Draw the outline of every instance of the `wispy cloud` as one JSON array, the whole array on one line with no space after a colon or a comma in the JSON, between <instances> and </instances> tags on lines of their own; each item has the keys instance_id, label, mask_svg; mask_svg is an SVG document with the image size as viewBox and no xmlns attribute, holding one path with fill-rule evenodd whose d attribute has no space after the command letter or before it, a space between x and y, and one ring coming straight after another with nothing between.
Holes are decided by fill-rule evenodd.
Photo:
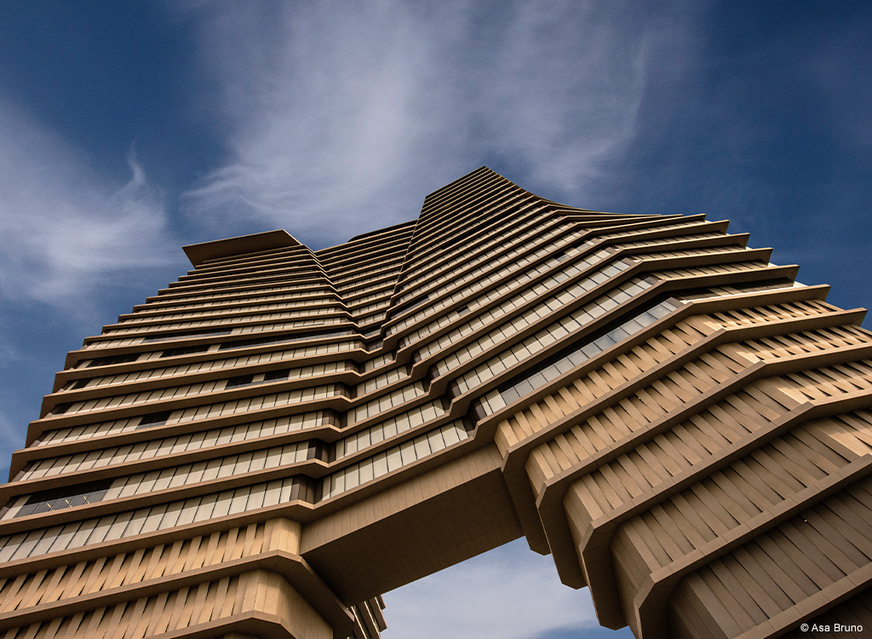
<instances>
[{"instance_id":1,"label":"wispy cloud","mask_svg":"<svg viewBox=\"0 0 872 639\"><path fill-rule=\"evenodd\" d=\"M386 639L413 637L420 639L443 639L447 637L474 637L478 639L531 639L559 629L584 627L597 625L589 594L585 591L575 591L561 584L550 556L544 557L529 550L522 539L386 595L386 618L389 629L383 634Z\"/></svg>"},{"instance_id":2,"label":"wispy cloud","mask_svg":"<svg viewBox=\"0 0 872 639\"><path fill-rule=\"evenodd\" d=\"M115 183L97 172L83 152L67 143L57 134L8 103L0 101L0 203L0 296L12 300L36 300L62 306L82 303L82 296L105 283L104 278L125 269L159 264L167 260L166 219L161 193L150 184L132 152L128 158L131 177L126 183Z\"/></svg>"},{"instance_id":3,"label":"wispy cloud","mask_svg":"<svg viewBox=\"0 0 872 639\"><path fill-rule=\"evenodd\" d=\"M649 22L637 3L532 2L486 3L457 0L430 5L384 0L375 3L253 4L201 2L189 5L185 14L198 33L202 58L212 89L204 106L225 136L227 158L186 195L189 211L199 223L213 229L240 230L254 218L267 225L281 225L311 241L344 241L351 234L416 217L423 194L484 163L523 171L535 187L544 184L562 194L579 194L601 175L601 164L621 153L635 133L636 116L645 90L648 55L662 50L660 39L688 36L692 12L659 13L658 23Z\"/></svg>"},{"instance_id":4,"label":"wispy cloud","mask_svg":"<svg viewBox=\"0 0 872 639\"><path fill-rule=\"evenodd\" d=\"M64 141L60 135L14 105L0 99L0 273L0 372L14 382L0 387L0 443L5 450L20 446L24 423L35 416L41 393L48 390L51 371L62 362L58 354L76 344L67 332L93 331L97 316L108 319L105 304L139 284L150 268L178 259L177 241L167 241L167 221L161 192L151 185L132 151L127 160L131 176L126 180L115 180L100 173L86 153ZM42 349L48 343L56 353Z\"/></svg>"}]
</instances>

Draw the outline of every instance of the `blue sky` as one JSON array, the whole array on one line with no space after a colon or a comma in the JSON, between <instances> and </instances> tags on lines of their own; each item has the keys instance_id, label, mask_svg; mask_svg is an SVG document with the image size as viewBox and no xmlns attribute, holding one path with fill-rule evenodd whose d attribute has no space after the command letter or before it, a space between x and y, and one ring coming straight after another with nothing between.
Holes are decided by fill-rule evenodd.
<instances>
[{"instance_id":1,"label":"blue sky","mask_svg":"<svg viewBox=\"0 0 872 639\"><path fill-rule=\"evenodd\" d=\"M484 164L543 197L587 208L619 212L707 213L711 219L731 219L733 232L751 232L750 246L773 246L775 263L799 263L801 282L832 284L831 301L848 309L871 304L872 176L872 7L866 2L595 2L451 0L436 2L100 2L30 0L0 2L0 372L0 464L18 447L67 351L189 268L180 245L282 227L314 248L339 243L358 233L415 218L425 194ZM453 569L450 587L440 575L389 595L389 638L447 636L445 615L426 616L444 604L462 610L483 581L499 584L467 615L458 615L451 636L485 637L474 618L487 615L494 637L524 639L603 636L583 629L592 622L586 595L560 588L545 562L515 545ZM510 598L542 592L537 612L523 612Z\"/></svg>"}]
</instances>

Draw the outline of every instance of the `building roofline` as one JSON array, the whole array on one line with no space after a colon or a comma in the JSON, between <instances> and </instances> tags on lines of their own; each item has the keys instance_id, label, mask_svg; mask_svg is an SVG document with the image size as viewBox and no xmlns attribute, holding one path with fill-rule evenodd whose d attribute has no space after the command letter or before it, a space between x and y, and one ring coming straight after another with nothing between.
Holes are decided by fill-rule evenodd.
<instances>
[{"instance_id":1,"label":"building roofline","mask_svg":"<svg viewBox=\"0 0 872 639\"><path fill-rule=\"evenodd\" d=\"M264 232L183 246L183 249L193 266L197 267L206 261L273 249L300 246L300 242L283 229Z\"/></svg>"}]
</instances>

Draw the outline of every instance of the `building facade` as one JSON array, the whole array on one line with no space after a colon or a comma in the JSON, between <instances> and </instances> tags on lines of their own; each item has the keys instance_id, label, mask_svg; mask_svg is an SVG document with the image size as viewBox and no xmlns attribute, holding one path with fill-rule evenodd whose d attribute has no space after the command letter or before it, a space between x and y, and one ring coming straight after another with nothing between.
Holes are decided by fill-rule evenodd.
<instances>
[{"instance_id":1,"label":"building facade","mask_svg":"<svg viewBox=\"0 0 872 639\"><path fill-rule=\"evenodd\" d=\"M746 248L747 237L701 215L627 215L592 212L543 200L483 167L426 197L419 219L314 252L281 230L185 247L194 269L69 354L38 419L29 425L26 448L14 453L0 524L0 637L375 638L384 626L380 594L522 536L536 552L551 554L565 585L590 588L599 621L610 629L628 625L638 637L767 637L795 633L803 622L872 627L872 481L872 336L860 327L864 310L842 310L825 302L827 287L795 284L796 267L769 264L770 250Z\"/></svg>"}]
</instances>

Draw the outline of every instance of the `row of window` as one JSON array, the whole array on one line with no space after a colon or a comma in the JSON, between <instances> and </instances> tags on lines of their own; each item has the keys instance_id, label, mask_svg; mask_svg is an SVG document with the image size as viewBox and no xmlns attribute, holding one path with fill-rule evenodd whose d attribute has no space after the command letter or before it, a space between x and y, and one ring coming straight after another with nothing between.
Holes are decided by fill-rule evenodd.
<instances>
[{"instance_id":1,"label":"row of window","mask_svg":"<svg viewBox=\"0 0 872 639\"><path fill-rule=\"evenodd\" d=\"M232 514L242 513L299 499L311 501L313 497L313 490L303 479L296 477L283 479L178 501L66 524L0 537L0 562L11 561L58 551L131 537L176 526L205 521Z\"/></svg>"},{"instance_id":2,"label":"row of window","mask_svg":"<svg viewBox=\"0 0 872 639\"><path fill-rule=\"evenodd\" d=\"M572 264L558 271L519 294L512 296L499 305L459 326L450 332L419 349L422 359L446 349L454 342L471 333L480 334L479 338L466 346L453 352L435 365L441 374L450 368L462 363L495 344L505 340L519 332L545 318L551 317L565 306L616 275L632 266L631 262L623 260L602 267L561 290L560 285L569 277L569 273L577 273L579 269ZM528 303L535 299L542 300L523 313L483 333L487 325L498 321L513 309ZM605 260L611 254L603 250L587 258Z\"/></svg>"},{"instance_id":3,"label":"row of window","mask_svg":"<svg viewBox=\"0 0 872 639\"><path fill-rule=\"evenodd\" d=\"M414 230L414 223L411 223L408 228L379 237L374 237L366 241L356 241L338 246L319 250L315 255L325 270L329 272L343 272L364 260L375 255L382 257L386 260L403 253Z\"/></svg>"},{"instance_id":4,"label":"row of window","mask_svg":"<svg viewBox=\"0 0 872 639\"><path fill-rule=\"evenodd\" d=\"M401 286L402 294L398 301L402 304L419 292L432 290L434 286L451 279L471 266L489 265L491 258L502 250L529 248L529 243L538 239L539 234L553 234L555 225L566 227L559 220L542 219L542 215L535 210L521 216L510 234L496 233L492 225L478 224L486 230L477 232L478 237L471 240L466 239L471 232L459 233L452 228L453 246L445 246L423 268L408 266Z\"/></svg>"},{"instance_id":5,"label":"row of window","mask_svg":"<svg viewBox=\"0 0 872 639\"><path fill-rule=\"evenodd\" d=\"M40 460L30 465L20 479L33 479L155 458L248 440L253 440L295 430L316 427L324 422L319 412L274 420L227 427L150 441ZM340 459L441 417L445 413L439 400L412 409L364 430L334 442L332 458ZM167 413L161 423L166 423ZM58 443L57 438L49 443Z\"/></svg>"},{"instance_id":6,"label":"row of window","mask_svg":"<svg viewBox=\"0 0 872 639\"><path fill-rule=\"evenodd\" d=\"M196 337L198 338L228 335L232 333L232 328L228 327L220 327L216 328L206 328L195 330L147 335L146 338L126 340L131 343L148 343L174 340L180 338L189 338ZM110 344L117 344L118 340L101 340L95 344L100 348ZM86 344L84 348L93 348L94 344Z\"/></svg>"},{"instance_id":7,"label":"row of window","mask_svg":"<svg viewBox=\"0 0 872 639\"><path fill-rule=\"evenodd\" d=\"M242 475L262 470L303 462L316 456L317 450L308 442L301 442L188 464L135 474L101 483L101 491L88 490L85 494L86 500L79 496L82 491L78 487L75 499L58 497L49 501L42 498L42 493L30 496L20 508L12 507L1 519L6 519L104 500L112 500L166 490L216 479ZM64 494L70 488L61 488L52 492Z\"/></svg>"},{"instance_id":8,"label":"row of window","mask_svg":"<svg viewBox=\"0 0 872 639\"><path fill-rule=\"evenodd\" d=\"M335 442L334 447L334 459L340 459L391 438L397 435L419 427L444 415L441 399L416 407Z\"/></svg>"},{"instance_id":9,"label":"row of window","mask_svg":"<svg viewBox=\"0 0 872 639\"><path fill-rule=\"evenodd\" d=\"M723 233L717 232L704 232L702 233L695 233L676 235L651 240L629 241L623 241L620 243L621 247L629 249L647 247L657 243L670 244L677 242L682 242L715 238L723 238L727 237ZM626 234L621 235L626 236Z\"/></svg>"},{"instance_id":10,"label":"row of window","mask_svg":"<svg viewBox=\"0 0 872 639\"><path fill-rule=\"evenodd\" d=\"M237 294L249 291L259 293L262 286L285 284L291 284L302 288L307 286L322 288L330 284L324 275L301 275L281 278L253 278L244 282L228 283L221 283L217 282L204 285L195 285L177 286L159 291L159 295L166 295L170 293L178 297L188 298L198 295L217 295L222 293Z\"/></svg>"},{"instance_id":11,"label":"row of window","mask_svg":"<svg viewBox=\"0 0 872 639\"><path fill-rule=\"evenodd\" d=\"M318 426L324 421L315 414L309 414L290 418L282 418L283 424L275 423L280 420L269 420L272 424L261 422L232 426L173 437L113 447L39 460L29 465L18 480L29 480L89 470L116 465L127 464L146 459L151 459L208 448L257 439Z\"/></svg>"},{"instance_id":12,"label":"row of window","mask_svg":"<svg viewBox=\"0 0 872 639\"><path fill-rule=\"evenodd\" d=\"M360 309L354 309L350 311L352 317L352 321L355 321L362 330L367 326L375 321L382 321L386 316L387 310L389 307L389 299L385 298L383 302ZM378 320L372 319L376 317L381 318Z\"/></svg>"},{"instance_id":13,"label":"row of window","mask_svg":"<svg viewBox=\"0 0 872 639\"><path fill-rule=\"evenodd\" d=\"M356 349L363 349L361 340L353 340L312 346L257 353L233 358L225 358L193 362L176 366L135 370L127 372L75 381L71 383L70 388L95 387L171 377L193 375L213 371L246 367L269 363L288 362L330 353L347 352ZM104 361L98 360L87 360L86 367L100 366L138 360L138 353L124 359L108 358ZM205 345L201 347L195 347L196 350L178 349L171 356L208 352L211 348ZM218 351L218 345L212 345L211 350ZM143 361L154 359L147 357Z\"/></svg>"},{"instance_id":14,"label":"row of window","mask_svg":"<svg viewBox=\"0 0 872 639\"><path fill-rule=\"evenodd\" d=\"M425 396L427 392L423 382L419 381L402 387L352 409L350 416L353 418L353 422L359 422L382 413L395 407L421 397Z\"/></svg>"},{"instance_id":15,"label":"row of window","mask_svg":"<svg viewBox=\"0 0 872 639\"><path fill-rule=\"evenodd\" d=\"M484 271L494 267L494 255L499 252L508 251L520 252L530 249L530 242L540 243L539 238L544 236L551 237L567 230L568 224L555 220L544 225L539 214L530 213L527 219L521 221L514 227L511 237L492 233L487 242L479 246L473 251L463 247L453 249L440 256L438 261L424 269L420 269L419 274L402 281L403 292L397 300L398 305L404 303L416 295L425 292L430 293L434 288L454 280L463 272L475 267L481 267ZM505 258L501 258L498 264L506 262Z\"/></svg>"},{"instance_id":16,"label":"row of window","mask_svg":"<svg viewBox=\"0 0 872 639\"><path fill-rule=\"evenodd\" d=\"M95 388L110 385L139 382L164 378L177 377L186 379L195 374L226 369L228 372L244 367L271 362L289 362L299 358L289 355L301 349L256 354L245 357L213 360L172 367L136 370L115 375L76 380L64 388L69 389ZM250 383L254 383L287 379L300 379L358 370L352 361L340 361L273 371L252 376ZM229 380L224 380L228 388L240 385Z\"/></svg>"},{"instance_id":17,"label":"row of window","mask_svg":"<svg viewBox=\"0 0 872 639\"><path fill-rule=\"evenodd\" d=\"M194 294L181 292L163 292L155 297L149 298L144 306L135 307L135 310L141 308L158 308L166 306L191 307L198 307L207 308L216 303L235 303L242 300L267 300L275 297L288 298L304 297L331 291L324 283L315 283L303 284L295 283L293 284L277 284L260 287L253 287L247 290L201 294Z\"/></svg>"},{"instance_id":18,"label":"row of window","mask_svg":"<svg viewBox=\"0 0 872 639\"><path fill-rule=\"evenodd\" d=\"M294 246L277 249L269 250L258 255L247 255L213 259L207 260L196 267L194 272L205 273L214 273L231 272L235 269L249 268L258 265L283 264L309 262L312 254L304 246Z\"/></svg>"},{"instance_id":19,"label":"row of window","mask_svg":"<svg viewBox=\"0 0 872 639\"><path fill-rule=\"evenodd\" d=\"M433 236L435 228L443 224L445 220L463 211L468 211L473 205L477 211L487 202L510 195L526 194L496 174L484 170L481 174L477 172L442 188L426 197L416 229L423 237Z\"/></svg>"},{"instance_id":20,"label":"row of window","mask_svg":"<svg viewBox=\"0 0 872 639\"><path fill-rule=\"evenodd\" d=\"M700 299L733 295L788 286L792 284L774 284L744 288L732 287L715 287L703 293L666 300L645 311L636 314L625 322L593 340L587 340L567 353L562 353L533 370L527 372L524 378L517 380L512 380L482 397L479 401L484 413L489 415L557 378L566 372L592 358L613 345L627 338L676 309L686 299ZM466 390L481 383L488 376L482 376L468 384L460 383L460 390Z\"/></svg>"},{"instance_id":21,"label":"row of window","mask_svg":"<svg viewBox=\"0 0 872 639\"><path fill-rule=\"evenodd\" d=\"M313 262L307 265L280 266L273 269L267 269L259 273L247 267L238 270L236 274L226 273L215 275L206 273L200 274L195 271L194 275L183 276L169 285L170 290L192 290L217 289L247 286L264 282L284 282L302 280L326 280L325 273Z\"/></svg>"},{"instance_id":22,"label":"row of window","mask_svg":"<svg viewBox=\"0 0 872 639\"><path fill-rule=\"evenodd\" d=\"M564 232L564 228L556 227L550 232L544 245L530 252L529 246L519 245L509 251L497 260L483 258L479 261L479 266L469 269L456 269L459 273L452 273L451 278L430 292L430 297L436 301L414 314L403 319L390 327L392 332L400 331L438 313L440 309L470 295L515 272L535 261L542 259L554 252L551 236ZM569 243L571 239L567 239L562 242L556 242L557 246ZM548 267L540 264L536 272ZM522 276L527 271L522 271L518 276ZM552 268L555 260L550 260ZM519 256L526 251L526 255ZM424 331L425 335L430 331Z\"/></svg>"},{"instance_id":23,"label":"row of window","mask_svg":"<svg viewBox=\"0 0 872 639\"><path fill-rule=\"evenodd\" d=\"M643 277L637 277L599 297L578 310L552 323L528 338L495 356L455 379L454 382L459 392L465 392L478 386L509 369L528 358L565 339L571 334L652 286L654 281Z\"/></svg>"},{"instance_id":24,"label":"row of window","mask_svg":"<svg viewBox=\"0 0 872 639\"><path fill-rule=\"evenodd\" d=\"M202 309L193 310L151 309L147 312L134 313L121 321L124 325L142 322L154 322L160 319L171 319L176 320L196 318L206 318L212 316L225 316L229 314L254 313L261 311L299 309L308 309L312 307L317 307L322 310L326 307L338 308L338 298L334 296L328 297L319 296L305 299L252 303L247 300L240 300L241 303L221 305L210 305Z\"/></svg>"},{"instance_id":25,"label":"row of window","mask_svg":"<svg viewBox=\"0 0 872 639\"><path fill-rule=\"evenodd\" d=\"M299 308L294 310L238 316L229 314L225 311L218 318L190 321L140 324L142 323L127 322L104 330L103 334L123 333L131 335L141 333L147 333L155 330L180 331L191 328L218 327L229 325L234 325L241 321L250 322L259 322L269 320L310 318L314 316L320 317L331 313L335 314L346 312L333 300L329 300L330 306L325 308Z\"/></svg>"},{"instance_id":26,"label":"row of window","mask_svg":"<svg viewBox=\"0 0 872 639\"><path fill-rule=\"evenodd\" d=\"M360 304L370 302L377 300L390 299L396 282L393 278L390 281L374 288L375 292L370 293L364 290L358 294L351 296L342 296L345 303L350 307Z\"/></svg>"},{"instance_id":27,"label":"row of window","mask_svg":"<svg viewBox=\"0 0 872 639\"><path fill-rule=\"evenodd\" d=\"M214 279L218 278L227 279L234 277L243 277L250 274L272 273L278 271L310 271L321 268L316 258L310 252L298 250L299 251L279 251L259 256L248 256L233 264L224 264L220 266L212 264L200 266L180 277L178 281L182 282Z\"/></svg>"},{"instance_id":28,"label":"row of window","mask_svg":"<svg viewBox=\"0 0 872 639\"><path fill-rule=\"evenodd\" d=\"M443 212L437 216L430 216L425 220L421 220L416 231L414 250L407 264L407 268L416 269L423 263L433 263L435 256L445 251L446 246L450 244L455 249L473 244L478 240L498 232L505 234L506 228L505 220L510 218L512 227L521 224L531 209L539 211L539 220L541 224L548 221L547 207L534 197L527 195L506 191L472 207L467 205L452 212Z\"/></svg>"},{"instance_id":29,"label":"row of window","mask_svg":"<svg viewBox=\"0 0 872 639\"><path fill-rule=\"evenodd\" d=\"M679 295L682 300L697 300L746 294L756 292L768 291L787 288L798 288L806 286L798 282L783 281L785 282L775 282L763 284L750 283L744 286L740 284L711 287L702 291Z\"/></svg>"},{"instance_id":30,"label":"row of window","mask_svg":"<svg viewBox=\"0 0 872 639\"><path fill-rule=\"evenodd\" d=\"M673 300L667 300L631 317L626 321L596 338L574 347L570 352L562 354L553 361L528 372L522 380L514 380L498 389L503 400L507 405L532 392L536 389L557 378L567 371L580 365L616 344L637 333L647 326L670 313L681 304Z\"/></svg>"},{"instance_id":31,"label":"row of window","mask_svg":"<svg viewBox=\"0 0 872 639\"><path fill-rule=\"evenodd\" d=\"M347 304L358 304L362 300L375 297L390 296L396 283L396 272L392 272L381 277L371 283L361 284L356 283L343 289L338 289L338 293L343 301Z\"/></svg>"},{"instance_id":32,"label":"row of window","mask_svg":"<svg viewBox=\"0 0 872 639\"><path fill-rule=\"evenodd\" d=\"M364 395L375 391L402 380L408 377L408 373L405 367L400 367L389 370L386 372L371 378L358 385L359 395ZM393 358L387 358L386 363L393 363Z\"/></svg>"},{"instance_id":33,"label":"row of window","mask_svg":"<svg viewBox=\"0 0 872 639\"><path fill-rule=\"evenodd\" d=\"M233 442L317 428L332 421L332 413L324 411L285 415L281 417L256 421L205 433L220 432L223 438L228 432L232 433L228 442ZM34 445L42 446L120 434L137 430L142 426L142 416L127 418L48 431ZM162 423L178 424L182 411L171 411ZM190 436L194 442L200 434L195 433ZM188 436L183 435L178 439L182 441Z\"/></svg>"},{"instance_id":34,"label":"row of window","mask_svg":"<svg viewBox=\"0 0 872 639\"><path fill-rule=\"evenodd\" d=\"M169 290L175 294L190 293L197 294L211 292L223 292L232 291L236 292L253 288L260 283L268 285L273 284L295 283L300 284L317 284L323 286L330 284L322 273L296 271L285 276L271 277L247 277L234 280L230 279L214 278L209 281L199 282L191 282L171 283Z\"/></svg>"},{"instance_id":35,"label":"row of window","mask_svg":"<svg viewBox=\"0 0 872 639\"><path fill-rule=\"evenodd\" d=\"M203 281L223 281L242 277L283 271L309 273L322 270L319 263L309 253L300 251L296 252L278 251L258 256L250 256L244 257L235 262L220 265L210 264L202 264L178 278L179 283Z\"/></svg>"},{"instance_id":36,"label":"row of window","mask_svg":"<svg viewBox=\"0 0 872 639\"><path fill-rule=\"evenodd\" d=\"M197 420L292 405L303 402L342 397L347 398L349 394L347 387L341 384L330 384L320 386L310 387L263 395L201 405L173 411L173 415L178 414L177 423ZM139 405L144 406L157 402L162 398L157 390L151 398L146 394L129 395L76 402L56 407L60 414L71 414ZM173 423L170 419L166 423Z\"/></svg>"},{"instance_id":37,"label":"row of window","mask_svg":"<svg viewBox=\"0 0 872 639\"><path fill-rule=\"evenodd\" d=\"M287 418L228 427L162 439L41 460L31 464L20 479L33 479L150 459L247 440L253 440L284 432L320 425L323 421L319 414L297 415L294 424ZM439 418L445 413L439 400L412 409L364 430L334 442L332 458L338 460ZM185 473L182 469L160 471L168 477ZM311 448L311 444L305 442L293 445L301 450ZM217 475L204 477L198 481L228 475L223 471L217 471ZM271 451L259 451L256 456L263 457L273 455ZM220 462L225 466L230 462L214 460L208 463L210 467ZM165 423L170 414L161 414L160 423ZM181 485L178 480L168 486ZM280 464L289 463L283 457ZM250 470L258 470L262 467L251 467ZM195 479L189 478L184 481L189 483ZM286 457L289 450L283 450Z\"/></svg>"},{"instance_id":38,"label":"row of window","mask_svg":"<svg viewBox=\"0 0 872 639\"><path fill-rule=\"evenodd\" d=\"M97 349L119 347L189 338L196 338L221 335L240 335L264 332L277 332L315 326L323 326L347 324L348 320L344 317L337 316L324 318L269 324L245 325L231 328L163 334L149 335L143 337L137 336L118 338L92 339L82 348L87 349ZM274 341L284 340L286 336L272 336L262 339ZM228 342L226 348L232 348L237 347L238 342ZM306 340L321 337L322 335L305 335Z\"/></svg>"},{"instance_id":39,"label":"row of window","mask_svg":"<svg viewBox=\"0 0 872 639\"><path fill-rule=\"evenodd\" d=\"M393 352L384 352L369 359L363 364L365 372L368 373L379 368L393 364L397 355Z\"/></svg>"},{"instance_id":40,"label":"row of window","mask_svg":"<svg viewBox=\"0 0 872 639\"><path fill-rule=\"evenodd\" d=\"M294 369L284 369L262 373L236 376L228 379L212 380L200 383L145 390L141 392L88 399L56 406L52 411L53 415L65 414L69 415L87 411L154 403L194 396L212 395L221 391L300 378L317 377L332 373L356 371L356 366L352 362L341 361Z\"/></svg>"},{"instance_id":41,"label":"row of window","mask_svg":"<svg viewBox=\"0 0 872 639\"><path fill-rule=\"evenodd\" d=\"M436 364L439 375L472 358L527 326L556 312L562 304L583 294L629 267L631 262L624 260L607 266L568 287L559 294L548 298L522 315L496 328L465 347L458 350ZM645 284L645 277L636 279L571 315L581 325L601 315L615 306L628 300L650 284ZM758 268L751 263L722 264L665 271L660 275L661 279L675 279L678 272L682 278L694 275L706 275L724 272L734 272ZM422 358L455 341L464 331L468 334L481 329L475 318L439 339L418 350ZM694 250L657 253L656 256L642 255L632 259L653 259L694 253ZM515 296L497 307L504 312L517 301ZM528 290L536 292L537 297L545 292L537 290L538 284ZM609 254L603 249L600 254L603 258ZM699 249L705 253L709 249Z\"/></svg>"},{"instance_id":42,"label":"row of window","mask_svg":"<svg viewBox=\"0 0 872 639\"><path fill-rule=\"evenodd\" d=\"M196 267L195 272L205 274L231 272L235 270L260 266L268 266L272 264L307 263L312 261L312 254L306 247L300 245L266 250L256 255L248 254L208 260Z\"/></svg>"},{"instance_id":43,"label":"row of window","mask_svg":"<svg viewBox=\"0 0 872 639\"><path fill-rule=\"evenodd\" d=\"M358 335L356 330L349 328L330 331L323 331L307 333L274 334L246 339L220 343L218 346L219 351L233 350L273 344L282 344L302 341L340 337L352 335Z\"/></svg>"},{"instance_id":44,"label":"row of window","mask_svg":"<svg viewBox=\"0 0 872 639\"><path fill-rule=\"evenodd\" d=\"M565 226L564 221L548 218L543 211L543 206L529 208L517 216L513 223L511 234L507 234L492 222L479 221L476 228L461 232L452 228L450 246L446 245L433 255L424 267L409 264L405 267L407 276L402 282L402 295L399 301L403 302L418 291L429 290L435 281L443 281L460 266L467 264L478 264L485 256L497 253L501 247L512 248L527 240L531 240L539 233L548 233L557 225Z\"/></svg>"},{"instance_id":45,"label":"row of window","mask_svg":"<svg viewBox=\"0 0 872 639\"><path fill-rule=\"evenodd\" d=\"M112 479L79 485L71 489L67 487L36 493L26 497L19 497L18 502L19 506L7 510L0 519L6 519L26 516L64 509L81 505L96 503L103 499L111 487Z\"/></svg>"},{"instance_id":46,"label":"row of window","mask_svg":"<svg viewBox=\"0 0 872 639\"><path fill-rule=\"evenodd\" d=\"M280 446L189 464L135 474L117 479L105 495L105 500L117 499L191 485L212 480L244 475L263 470L306 461L315 457L316 450L308 441Z\"/></svg>"},{"instance_id":47,"label":"row of window","mask_svg":"<svg viewBox=\"0 0 872 639\"><path fill-rule=\"evenodd\" d=\"M392 276L401 266L405 249L386 260L379 259L373 264L369 264L363 267L356 269L346 269L335 275L331 276L330 281L338 290L346 290L351 287L355 287Z\"/></svg>"},{"instance_id":48,"label":"row of window","mask_svg":"<svg viewBox=\"0 0 872 639\"><path fill-rule=\"evenodd\" d=\"M660 259L666 259L680 257L688 257L719 254L740 253L748 253L749 249L733 245L729 246L702 247L668 250L664 250L646 253L638 256L641 259L653 260Z\"/></svg>"},{"instance_id":49,"label":"row of window","mask_svg":"<svg viewBox=\"0 0 872 639\"><path fill-rule=\"evenodd\" d=\"M737 262L735 263L674 269L658 274L663 279L686 279L699 276L743 272L759 270L763 267L759 262Z\"/></svg>"},{"instance_id":50,"label":"row of window","mask_svg":"<svg viewBox=\"0 0 872 639\"><path fill-rule=\"evenodd\" d=\"M373 328L372 324L378 324L379 328L386 318L386 314L383 312L358 318L357 322L361 329L367 331Z\"/></svg>"},{"instance_id":51,"label":"row of window","mask_svg":"<svg viewBox=\"0 0 872 639\"><path fill-rule=\"evenodd\" d=\"M141 354L142 353L125 353L127 354L115 355L91 359L81 360L74 365L74 368L87 368L129 363L138 360Z\"/></svg>"},{"instance_id":52,"label":"row of window","mask_svg":"<svg viewBox=\"0 0 872 639\"><path fill-rule=\"evenodd\" d=\"M625 246L638 247L661 244L666 246L677 239L684 240L699 237L701 235L691 235L689 236L658 238L628 243L621 243L621 249ZM590 246L596 243L606 241L611 245L611 238L638 234L643 231L636 230L628 232L596 233L593 239L588 240L585 245ZM467 259L462 264L456 267L444 277L457 281L459 273L468 268L470 263ZM536 232L535 242L537 242L542 230L534 226L533 230L518 237L526 238L531 234ZM549 238L563 231L565 227L561 226L551 229L544 237ZM544 253L552 253L556 247L552 244L545 243ZM529 248L530 242L520 244L513 252L517 252L521 249ZM486 267L494 263L491 261L483 261L489 255L485 255L475 263L484 262ZM411 292L400 298L400 302L404 300L415 292ZM681 228L688 225L676 225L668 228ZM432 276L428 273L418 277L427 278ZM439 296L439 293L430 295L435 298ZM706 234L705 237L721 234ZM476 272L486 270L478 268ZM587 234L595 232L589 230ZM698 223L690 226L698 226ZM409 280L414 283L417 280Z\"/></svg>"},{"instance_id":53,"label":"row of window","mask_svg":"<svg viewBox=\"0 0 872 639\"><path fill-rule=\"evenodd\" d=\"M197 312L201 310L207 311L236 308L241 304L282 303L306 304L309 299L335 299L335 292L325 286L301 290L288 286L272 293L258 290L226 296L219 299L209 299L202 301L189 301L186 297L165 299L161 296L152 299L145 304L134 307L133 314L140 315L146 317L152 314L183 312Z\"/></svg>"},{"instance_id":54,"label":"row of window","mask_svg":"<svg viewBox=\"0 0 872 639\"><path fill-rule=\"evenodd\" d=\"M346 491L433 454L470 437L461 421L456 421L429 432L327 476L322 479L322 500L334 497Z\"/></svg>"}]
</instances>

